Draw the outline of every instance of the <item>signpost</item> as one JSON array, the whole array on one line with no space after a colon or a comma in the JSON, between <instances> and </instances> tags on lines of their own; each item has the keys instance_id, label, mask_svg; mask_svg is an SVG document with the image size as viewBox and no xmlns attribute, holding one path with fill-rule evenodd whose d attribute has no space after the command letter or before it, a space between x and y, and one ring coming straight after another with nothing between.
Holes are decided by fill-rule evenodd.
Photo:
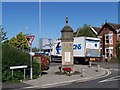
<instances>
[{"instance_id":1,"label":"signpost","mask_svg":"<svg viewBox=\"0 0 120 90\"><path fill-rule=\"evenodd\" d=\"M34 35L30 35L26 36L26 37L30 46L30 53L32 53L32 43L35 37ZM33 76L32 69L32 55L30 55L30 78L31 80Z\"/></svg>"}]
</instances>

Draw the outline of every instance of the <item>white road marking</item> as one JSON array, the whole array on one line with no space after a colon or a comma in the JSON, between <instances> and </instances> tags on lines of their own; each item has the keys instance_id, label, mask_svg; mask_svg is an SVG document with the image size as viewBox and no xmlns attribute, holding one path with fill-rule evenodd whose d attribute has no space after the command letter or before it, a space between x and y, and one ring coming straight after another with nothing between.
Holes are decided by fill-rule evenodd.
<instances>
[{"instance_id":1,"label":"white road marking","mask_svg":"<svg viewBox=\"0 0 120 90\"><path fill-rule=\"evenodd\" d=\"M116 77L112 77L98 82L99 83L108 82L113 81L120 80L120 76L114 76Z\"/></svg>"},{"instance_id":2,"label":"white road marking","mask_svg":"<svg viewBox=\"0 0 120 90\"><path fill-rule=\"evenodd\" d=\"M96 79L97 79L109 76L111 73L112 72L108 69L101 68L101 69L106 70L107 74L103 76L96 75L99 77L93 79L93 80Z\"/></svg>"},{"instance_id":3,"label":"white road marking","mask_svg":"<svg viewBox=\"0 0 120 90\"><path fill-rule=\"evenodd\" d=\"M119 71L120 69L112 68L110 69L109 70Z\"/></svg>"},{"instance_id":4,"label":"white road marking","mask_svg":"<svg viewBox=\"0 0 120 90\"><path fill-rule=\"evenodd\" d=\"M28 86L30 87L26 87L18 88L18 90L30 89L35 88L41 88L38 86ZM13 90L17 90L15 89L10 89Z\"/></svg>"}]
</instances>

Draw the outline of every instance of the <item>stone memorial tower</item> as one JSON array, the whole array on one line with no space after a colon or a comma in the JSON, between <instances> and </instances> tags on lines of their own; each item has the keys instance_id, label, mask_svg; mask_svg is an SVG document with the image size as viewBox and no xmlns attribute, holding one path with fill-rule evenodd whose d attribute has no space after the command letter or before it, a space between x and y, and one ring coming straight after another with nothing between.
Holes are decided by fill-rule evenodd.
<instances>
[{"instance_id":1,"label":"stone memorial tower","mask_svg":"<svg viewBox=\"0 0 120 90\"><path fill-rule=\"evenodd\" d=\"M68 18L66 15L66 24L61 31L62 37L61 36L62 48L62 67L67 66L73 67L73 30L68 24Z\"/></svg>"}]
</instances>

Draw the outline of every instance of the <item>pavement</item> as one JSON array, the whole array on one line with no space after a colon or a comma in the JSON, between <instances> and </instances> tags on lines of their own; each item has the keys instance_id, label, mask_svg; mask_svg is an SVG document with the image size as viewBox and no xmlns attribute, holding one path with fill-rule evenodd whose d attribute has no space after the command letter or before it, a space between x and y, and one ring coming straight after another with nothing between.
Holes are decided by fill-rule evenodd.
<instances>
[{"instance_id":1,"label":"pavement","mask_svg":"<svg viewBox=\"0 0 120 90\"><path fill-rule=\"evenodd\" d=\"M48 88L57 86L69 84L73 82L83 82L96 79L100 78L105 77L111 74L111 72L107 69L105 69L101 67L98 72L96 72L97 68L95 65L91 67L89 67L86 65L74 65L74 68L77 73L70 76L63 75L59 74L59 71L58 66L50 67L50 68L47 72L46 70L42 76L39 77L41 78L25 81L20 82L23 84L21 85L22 84L18 85L20 84L9 85L9 84L7 85L3 84L3 90L6 89L4 90L10 89L8 90L12 89L10 90L16 90L16 88L20 90L30 89L35 88L39 89L42 88ZM81 75L81 72L84 67L85 70L83 78Z\"/></svg>"}]
</instances>

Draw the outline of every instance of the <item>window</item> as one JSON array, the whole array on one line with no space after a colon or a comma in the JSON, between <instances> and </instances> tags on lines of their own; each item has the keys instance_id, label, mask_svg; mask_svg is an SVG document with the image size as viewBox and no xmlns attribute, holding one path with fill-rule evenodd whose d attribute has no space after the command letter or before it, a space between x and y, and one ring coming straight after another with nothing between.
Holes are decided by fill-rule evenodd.
<instances>
[{"instance_id":1,"label":"window","mask_svg":"<svg viewBox=\"0 0 120 90\"><path fill-rule=\"evenodd\" d=\"M107 49L109 48L105 49L105 55L108 59L109 53L109 49Z\"/></svg>"},{"instance_id":2,"label":"window","mask_svg":"<svg viewBox=\"0 0 120 90\"><path fill-rule=\"evenodd\" d=\"M110 57L112 57L113 53L113 49L110 49Z\"/></svg>"},{"instance_id":3,"label":"window","mask_svg":"<svg viewBox=\"0 0 120 90\"><path fill-rule=\"evenodd\" d=\"M105 34L105 44L112 44L113 42L113 35L111 34Z\"/></svg>"},{"instance_id":4,"label":"window","mask_svg":"<svg viewBox=\"0 0 120 90\"><path fill-rule=\"evenodd\" d=\"M108 44L109 42L109 36L107 34L105 37L105 44Z\"/></svg>"},{"instance_id":5,"label":"window","mask_svg":"<svg viewBox=\"0 0 120 90\"><path fill-rule=\"evenodd\" d=\"M110 48L105 48L105 57L108 57L106 58L111 57L112 57L113 53L113 47L108 47Z\"/></svg>"},{"instance_id":6,"label":"window","mask_svg":"<svg viewBox=\"0 0 120 90\"><path fill-rule=\"evenodd\" d=\"M109 35L109 41L111 45L113 42L112 34Z\"/></svg>"}]
</instances>

